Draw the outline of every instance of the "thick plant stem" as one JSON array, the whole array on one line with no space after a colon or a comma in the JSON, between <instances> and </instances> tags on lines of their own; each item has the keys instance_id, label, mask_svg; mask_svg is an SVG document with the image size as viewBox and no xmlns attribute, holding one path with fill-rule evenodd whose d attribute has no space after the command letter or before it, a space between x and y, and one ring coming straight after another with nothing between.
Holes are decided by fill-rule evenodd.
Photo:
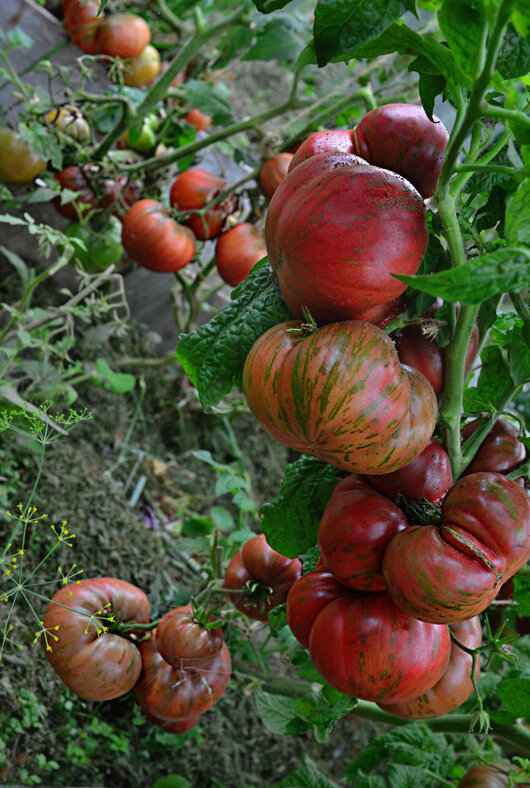
<instances>
[{"instance_id":1,"label":"thick plant stem","mask_svg":"<svg viewBox=\"0 0 530 788\"><path fill-rule=\"evenodd\" d=\"M165 96L172 82L180 71L184 68L191 59L209 40L225 30L241 22L246 12L245 8L240 8L217 24L212 26L208 29L198 31L190 41L180 51L170 64L167 70L158 80L148 92L143 100L138 106L134 113L123 116L116 126L106 136L93 151L93 158L97 160L101 159L122 134L152 111Z\"/></svg>"},{"instance_id":2,"label":"thick plant stem","mask_svg":"<svg viewBox=\"0 0 530 788\"><path fill-rule=\"evenodd\" d=\"M250 672L248 664L234 663L234 671L236 675L258 682L262 690L269 693L290 697L303 697L314 693L314 685L302 680L276 676L267 676L258 670ZM355 701L352 697L352 715L358 717L380 723L396 726L402 726L410 724L411 720L387 713L378 707L375 703L367 701ZM469 733L473 715L463 714L452 714L429 720L416 720L417 724L424 725L434 732L449 733ZM491 734L517 745L526 752L530 751L530 729L514 724L491 723Z\"/></svg>"}]
</instances>

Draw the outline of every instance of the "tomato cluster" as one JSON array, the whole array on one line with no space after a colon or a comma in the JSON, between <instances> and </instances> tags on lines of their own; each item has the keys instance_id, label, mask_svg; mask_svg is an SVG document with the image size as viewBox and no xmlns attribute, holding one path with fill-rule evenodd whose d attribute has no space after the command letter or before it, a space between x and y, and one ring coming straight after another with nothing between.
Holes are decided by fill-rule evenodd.
<instances>
[{"instance_id":1,"label":"tomato cluster","mask_svg":"<svg viewBox=\"0 0 530 788\"><path fill-rule=\"evenodd\" d=\"M43 643L47 659L63 681L74 693L85 700L104 701L122 696L133 688L137 699L147 719L170 733L182 733L196 726L201 715L220 699L227 687L231 670L231 659L220 628L202 623L190 606L175 608L166 613L145 639L143 631L150 621L150 605L143 591L127 582L114 578L94 578L64 587L52 598L42 624L47 637Z\"/></svg>"}]
</instances>

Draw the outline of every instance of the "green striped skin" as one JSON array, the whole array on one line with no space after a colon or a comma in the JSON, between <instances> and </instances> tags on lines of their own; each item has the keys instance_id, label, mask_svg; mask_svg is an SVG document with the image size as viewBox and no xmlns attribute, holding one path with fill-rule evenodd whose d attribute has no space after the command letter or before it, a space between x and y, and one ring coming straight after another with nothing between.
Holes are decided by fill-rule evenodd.
<instances>
[{"instance_id":1,"label":"green striped skin","mask_svg":"<svg viewBox=\"0 0 530 788\"><path fill-rule=\"evenodd\" d=\"M141 655L136 645L122 636L100 630L111 625L107 618L114 615L120 623L135 622L148 624L150 617L150 607L146 596L140 589L124 581L113 578L96 578L82 581L78 584L72 583L55 594L47 609L43 625L45 629L52 632L46 637L53 651L44 650L46 657L66 685L76 694L85 700L102 701L119 697L127 692L135 685L141 670ZM90 621L90 616L95 616L94 623ZM100 617L94 615L103 610ZM47 644L42 638L43 648Z\"/></svg>"},{"instance_id":2,"label":"green striped skin","mask_svg":"<svg viewBox=\"0 0 530 788\"><path fill-rule=\"evenodd\" d=\"M408 719L426 719L442 716L459 707L473 693L473 684L471 678L472 664L473 660L472 655L464 651L452 640L450 658L447 667L439 681L429 690L421 695L405 703L380 705L383 710ZM450 628L457 640L468 648L473 649L480 647L482 640L482 631L479 617L474 617L463 622L454 624ZM474 680L478 683L480 672L480 660L476 659Z\"/></svg>"},{"instance_id":3,"label":"green striped skin","mask_svg":"<svg viewBox=\"0 0 530 788\"><path fill-rule=\"evenodd\" d=\"M450 637L448 627L419 621L410 617L398 608L387 593L374 593L367 595L351 595L331 601L318 615L312 625L309 640L309 651L313 664L326 681L341 692L365 700L387 703L405 702L429 690L439 681L447 666L450 655Z\"/></svg>"},{"instance_id":4,"label":"green striped skin","mask_svg":"<svg viewBox=\"0 0 530 788\"><path fill-rule=\"evenodd\" d=\"M250 408L257 419L274 438L300 452L309 454L347 471L373 472L372 464L365 468L360 460L366 451L391 436L408 414L411 402L411 387L407 376L401 366L391 340L374 325L360 321L347 321L324 326L308 335L290 333L289 328L300 328L297 322L282 323L269 330L255 343L246 360L243 373L243 389ZM377 472L384 473L390 461L377 457ZM406 456L403 465L412 459ZM391 468L396 465L392 456Z\"/></svg>"},{"instance_id":5,"label":"green striped skin","mask_svg":"<svg viewBox=\"0 0 530 788\"><path fill-rule=\"evenodd\" d=\"M302 318L302 306L307 307L317 323L357 319L369 308L392 301L402 294L407 287L392 274L414 274L418 270L427 247L428 235L425 206L420 195L408 181L395 173L370 165L355 155L342 152L318 154L302 162L291 171L274 193L266 216L265 239L270 263L277 276L282 295L293 315Z\"/></svg>"},{"instance_id":6,"label":"green striped skin","mask_svg":"<svg viewBox=\"0 0 530 788\"><path fill-rule=\"evenodd\" d=\"M228 684L231 672L231 661L228 649L225 642L208 662L201 661L200 667L195 670L192 666L182 669L173 667L164 660L156 648L154 637L140 644L142 659L142 673L134 689L136 697L142 709L157 725L170 729L173 724L196 719L215 704L223 695Z\"/></svg>"},{"instance_id":7,"label":"green striped skin","mask_svg":"<svg viewBox=\"0 0 530 788\"><path fill-rule=\"evenodd\" d=\"M448 623L463 621L484 611L495 597L503 583L522 567L530 557L530 503L524 491L514 482L499 474L483 472L463 477L451 488L443 502L441 526L418 526L409 528L393 537L386 550L383 561L383 576L392 599L408 614L429 622Z\"/></svg>"}]
</instances>

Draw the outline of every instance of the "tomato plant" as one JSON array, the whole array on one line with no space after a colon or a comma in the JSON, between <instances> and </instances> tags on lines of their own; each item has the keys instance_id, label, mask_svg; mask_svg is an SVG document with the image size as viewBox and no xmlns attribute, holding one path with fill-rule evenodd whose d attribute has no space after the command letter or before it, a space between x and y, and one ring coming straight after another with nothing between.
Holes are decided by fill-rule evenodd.
<instances>
[{"instance_id":1,"label":"tomato plant","mask_svg":"<svg viewBox=\"0 0 530 788\"><path fill-rule=\"evenodd\" d=\"M169 197L171 206L183 211L203 209L222 192L226 185L224 180L218 176L198 168L191 168L180 174L172 184ZM210 208L201 214L191 214L184 221L198 239L203 240L215 237L220 233L227 215L226 206L221 203Z\"/></svg>"},{"instance_id":2,"label":"tomato plant","mask_svg":"<svg viewBox=\"0 0 530 788\"><path fill-rule=\"evenodd\" d=\"M162 273L177 271L190 263L194 256L196 247L195 238L190 229L177 223L170 215L168 210L161 202L145 199L137 202L129 209L123 221L122 232L122 242L126 251L135 262L150 270Z\"/></svg>"},{"instance_id":3,"label":"tomato plant","mask_svg":"<svg viewBox=\"0 0 530 788\"><path fill-rule=\"evenodd\" d=\"M271 549L268 545L264 534L259 534L246 542L240 550L233 556L226 570L224 588L242 593L229 595L233 605L248 617L263 621L267 621L269 611L285 601L290 588L301 574L301 562L297 559L290 559Z\"/></svg>"},{"instance_id":4,"label":"tomato plant","mask_svg":"<svg viewBox=\"0 0 530 788\"><path fill-rule=\"evenodd\" d=\"M103 701L122 696L134 686L140 674L142 661L137 645L120 635L112 632L112 624L116 622L145 624L149 621L150 613L149 603L143 591L127 582L113 578L94 578L74 584L69 588L64 587L54 595L45 614L43 627L54 635L49 641L54 644L45 647L45 656L65 684L76 694L86 700Z\"/></svg>"},{"instance_id":5,"label":"tomato plant","mask_svg":"<svg viewBox=\"0 0 530 788\"><path fill-rule=\"evenodd\" d=\"M217 269L222 279L228 284L234 287L244 280L253 266L267 254L262 233L257 226L244 222L238 224L221 234L217 239L215 256Z\"/></svg>"},{"instance_id":6,"label":"tomato plant","mask_svg":"<svg viewBox=\"0 0 530 788\"><path fill-rule=\"evenodd\" d=\"M58 127L66 134L78 142L82 143L87 142L90 138L90 128L88 123L83 117L81 113L74 107L63 107L59 108L55 108L45 115L45 118L54 126Z\"/></svg>"},{"instance_id":7,"label":"tomato plant","mask_svg":"<svg viewBox=\"0 0 530 788\"><path fill-rule=\"evenodd\" d=\"M122 229L120 221L115 217L111 215L103 227L93 228L88 223L72 222L64 228L65 235L73 240L76 247L76 257L86 270L100 270L118 262L123 253L123 247L121 243L121 233ZM74 242L80 240L85 248Z\"/></svg>"},{"instance_id":8,"label":"tomato plant","mask_svg":"<svg viewBox=\"0 0 530 788\"><path fill-rule=\"evenodd\" d=\"M156 629L155 642L156 648L165 661L174 667L183 667L191 665L199 665L205 660L210 660L223 645L223 636L222 631L219 627L209 628L198 620L192 606L185 606L169 610L159 622Z\"/></svg>"}]
</instances>

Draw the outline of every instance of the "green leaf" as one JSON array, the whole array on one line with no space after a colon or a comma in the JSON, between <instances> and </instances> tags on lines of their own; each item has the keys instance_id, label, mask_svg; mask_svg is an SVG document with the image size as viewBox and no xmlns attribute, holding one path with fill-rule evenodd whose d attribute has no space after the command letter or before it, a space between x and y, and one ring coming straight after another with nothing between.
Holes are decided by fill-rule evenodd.
<instances>
[{"instance_id":1,"label":"green leaf","mask_svg":"<svg viewBox=\"0 0 530 788\"><path fill-rule=\"evenodd\" d=\"M530 41L526 38L519 35L513 25L509 24L507 28L499 54L496 63L496 68L504 79L514 79L526 75L530 70Z\"/></svg>"},{"instance_id":2,"label":"green leaf","mask_svg":"<svg viewBox=\"0 0 530 788\"><path fill-rule=\"evenodd\" d=\"M246 280L236 287L231 294L232 303L219 312L211 321L194 332L182 335L176 349L176 356L198 391L203 410L208 411L233 389L241 386L244 361L256 340L272 326L292 318L282 298L274 277L267 263L263 261L253 268Z\"/></svg>"},{"instance_id":3,"label":"green leaf","mask_svg":"<svg viewBox=\"0 0 530 788\"><path fill-rule=\"evenodd\" d=\"M172 774L157 779L152 785L152 788L191 788L191 783L187 779L176 774Z\"/></svg>"},{"instance_id":4,"label":"green leaf","mask_svg":"<svg viewBox=\"0 0 530 788\"><path fill-rule=\"evenodd\" d=\"M395 763L388 763L388 770L391 788L416 788L421 785L424 788L439 788L439 783L438 778L427 774L419 767Z\"/></svg>"},{"instance_id":5,"label":"green leaf","mask_svg":"<svg viewBox=\"0 0 530 788\"><path fill-rule=\"evenodd\" d=\"M272 788L340 788L337 784L326 777L319 771L314 763L307 756L303 756L303 765L280 782L275 784Z\"/></svg>"},{"instance_id":6,"label":"green leaf","mask_svg":"<svg viewBox=\"0 0 530 788\"><path fill-rule=\"evenodd\" d=\"M285 476L280 488L279 496L276 501L264 504L259 511L262 517L261 526L271 547L285 556L294 557L315 545L318 528L324 508L334 489L343 475L340 470L312 457L303 455L286 469Z\"/></svg>"},{"instance_id":7,"label":"green leaf","mask_svg":"<svg viewBox=\"0 0 530 788\"><path fill-rule=\"evenodd\" d=\"M31 48L34 44L33 39L25 33L23 29L17 26L13 29L8 31L7 36L10 48L17 50L26 49Z\"/></svg>"},{"instance_id":8,"label":"green leaf","mask_svg":"<svg viewBox=\"0 0 530 788\"><path fill-rule=\"evenodd\" d=\"M515 384L523 384L530 381L530 349L523 336L523 326L515 325L511 335L511 341L508 354L509 362L510 376Z\"/></svg>"},{"instance_id":9,"label":"green leaf","mask_svg":"<svg viewBox=\"0 0 530 788\"><path fill-rule=\"evenodd\" d=\"M525 617L530 616L530 576L518 572L513 578L514 586L513 600L518 603L517 614L518 616Z\"/></svg>"},{"instance_id":10,"label":"green leaf","mask_svg":"<svg viewBox=\"0 0 530 788\"><path fill-rule=\"evenodd\" d=\"M418 87L421 102L427 116L432 122L433 118L434 104L437 96L443 93L447 83L445 77L435 74L429 74L420 71Z\"/></svg>"},{"instance_id":11,"label":"green leaf","mask_svg":"<svg viewBox=\"0 0 530 788\"><path fill-rule=\"evenodd\" d=\"M281 14L279 18L273 19L258 31L256 44L242 57L243 61L272 60L281 60L292 62L297 58L306 44L306 40L300 36L297 28L290 23L290 19Z\"/></svg>"},{"instance_id":12,"label":"green leaf","mask_svg":"<svg viewBox=\"0 0 530 788\"><path fill-rule=\"evenodd\" d=\"M296 699L273 695L265 692L256 692L255 697L257 710L260 717L265 726L274 733L281 735L298 734L312 729L311 723L303 720L298 716L297 703Z\"/></svg>"},{"instance_id":13,"label":"green leaf","mask_svg":"<svg viewBox=\"0 0 530 788\"><path fill-rule=\"evenodd\" d=\"M214 526L221 531L229 531L234 528L235 524L232 514L225 508L221 506L211 506L209 514Z\"/></svg>"},{"instance_id":14,"label":"green leaf","mask_svg":"<svg viewBox=\"0 0 530 788\"><path fill-rule=\"evenodd\" d=\"M509 711L518 716L530 721L530 679L507 678L500 683L497 689L498 696Z\"/></svg>"},{"instance_id":15,"label":"green leaf","mask_svg":"<svg viewBox=\"0 0 530 788\"><path fill-rule=\"evenodd\" d=\"M18 127L18 132L21 138L27 142L31 152L39 156L46 161L49 161L54 169L59 170L62 168L62 151L54 134L49 131L40 123L33 122L28 124L20 123Z\"/></svg>"},{"instance_id":16,"label":"green leaf","mask_svg":"<svg viewBox=\"0 0 530 788\"><path fill-rule=\"evenodd\" d=\"M511 249L507 248L486 254L468 261L455 268L432 274L415 276L399 275L393 276L414 288L454 303L458 301L464 304L476 304L496 294L519 290L530 282L530 251L523 249Z\"/></svg>"},{"instance_id":17,"label":"green leaf","mask_svg":"<svg viewBox=\"0 0 530 788\"><path fill-rule=\"evenodd\" d=\"M322 67L334 57L355 50L366 42L373 39L404 14L409 9L406 0L318 0L315 10L314 33L315 47L318 65Z\"/></svg>"},{"instance_id":18,"label":"green leaf","mask_svg":"<svg viewBox=\"0 0 530 788\"><path fill-rule=\"evenodd\" d=\"M495 345L488 345L481 353L481 368L476 387L467 389L464 393L464 407L466 411L479 411L492 409L499 398L505 390L509 379L509 372L501 348Z\"/></svg>"},{"instance_id":19,"label":"green leaf","mask_svg":"<svg viewBox=\"0 0 530 788\"><path fill-rule=\"evenodd\" d=\"M530 179L526 179L519 187L511 199L506 210L505 227L506 239L509 246L517 246L530 245Z\"/></svg>"},{"instance_id":20,"label":"green leaf","mask_svg":"<svg viewBox=\"0 0 530 788\"><path fill-rule=\"evenodd\" d=\"M218 84L214 89L201 80L188 80L184 86L187 100L193 108L195 108L211 117L214 125L226 126L234 122L231 107L225 96L221 93L221 88Z\"/></svg>"},{"instance_id":21,"label":"green leaf","mask_svg":"<svg viewBox=\"0 0 530 788\"><path fill-rule=\"evenodd\" d=\"M101 358L97 358L95 364L96 372L103 378L102 385L109 390L118 393L126 393L130 391L134 388L136 381L135 376L131 374L114 372L105 360Z\"/></svg>"},{"instance_id":22,"label":"green leaf","mask_svg":"<svg viewBox=\"0 0 530 788\"><path fill-rule=\"evenodd\" d=\"M21 281L23 289L25 290L29 283L30 276L30 272L25 262L19 255L3 246L0 245L0 249L10 263L15 269Z\"/></svg>"},{"instance_id":23,"label":"green leaf","mask_svg":"<svg viewBox=\"0 0 530 788\"><path fill-rule=\"evenodd\" d=\"M477 70L477 59L481 37L481 31L480 16L476 0L446 0L438 13L438 19L440 27L454 56L455 63L459 69L462 84L468 87L472 86L473 76Z\"/></svg>"},{"instance_id":24,"label":"green leaf","mask_svg":"<svg viewBox=\"0 0 530 788\"><path fill-rule=\"evenodd\" d=\"M460 84L460 73L454 61L454 57L452 51L432 38L422 36L404 24L393 24L376 38L362 45L349 54L349 57L364 58L372 59L381 55L396 52L403 54L414 54L426 58L431 64L432 73L442 74L450 84L456 85Z\"/></svg>"}]
</instances>

